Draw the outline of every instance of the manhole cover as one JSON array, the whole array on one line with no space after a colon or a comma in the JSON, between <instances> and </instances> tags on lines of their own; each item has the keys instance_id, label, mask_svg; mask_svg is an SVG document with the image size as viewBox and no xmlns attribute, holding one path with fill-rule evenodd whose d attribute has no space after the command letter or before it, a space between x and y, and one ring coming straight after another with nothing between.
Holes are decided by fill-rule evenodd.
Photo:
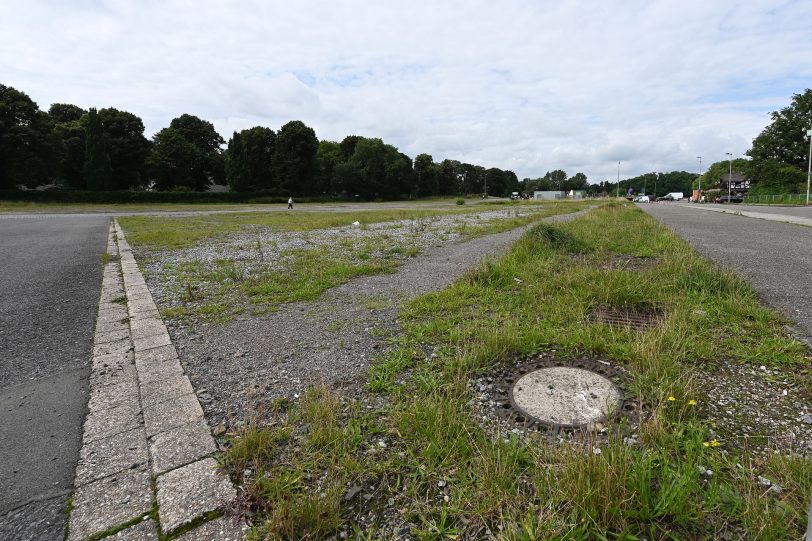
<instances>
[{"instance_id":1,"label":"manhole cover","mask_svg":"<svg viewBox=\"0 0 812 541\"><path fill-rule=\"evenodd\" d=\"M622 416L636 418L639 412L636 402L627 400L623 388L625 377L623 370L605 361L587 358L573 359L561 359L542 354L537 358L506 370L501 374L494 374L497 380L488 399L495 413L509 423L541 431L553 435L585 429L592 430L599 424L616 421Z\"/></svg>"},{"instance_id":2,"label":"manhole cover","mask_svg":"<svg viewBox=\"0 0 812 541\"><path fill-rule=\"evenodd\" d=\"M601 375L586 369L562 366L539 369L526 374L518 379L513 386L511 396L513 403L521 411L545 424L570 427L587 426L606 421L622 403L623 396L620 390L612 381Z\"/></svg>"}]
</instances>

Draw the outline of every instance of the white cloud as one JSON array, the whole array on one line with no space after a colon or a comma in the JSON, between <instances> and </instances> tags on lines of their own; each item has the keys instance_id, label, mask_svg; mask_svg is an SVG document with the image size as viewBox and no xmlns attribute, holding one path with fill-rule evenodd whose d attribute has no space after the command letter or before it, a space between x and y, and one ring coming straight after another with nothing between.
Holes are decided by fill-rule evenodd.
<instances>
[{"instance_id":1,"label":"white cloud","mask_svg":"<svg viewBox=\"0 0 812 541\"><path fill-rule=\"evenodd\" d=\"M319 138L339 140L349 134L379 136L414 157L419 152L514 170L520 177L537 176L555 168L585 172L593 182L614 177L620 159L622 176L675 169L697 170L697 154L707 163L724 158L724 152L742 153L769 120L768 113L789 103L791 94L812 85L812 36L809 32L812 4L801 0L777 5L774 1L562 2L415 1L400 5L393 2L276 2L112 1L4 3L0 8L0 31L5 45L0 51L0 81L25 91L45 109L51 102L69 102L84 106L115 106L141 115L150 133L159 130L180 113L193 113L213 122L225 139L235 130L259 124L277 128L290 119L299 119L316 129Z\"/></svg>"}]
</instances>

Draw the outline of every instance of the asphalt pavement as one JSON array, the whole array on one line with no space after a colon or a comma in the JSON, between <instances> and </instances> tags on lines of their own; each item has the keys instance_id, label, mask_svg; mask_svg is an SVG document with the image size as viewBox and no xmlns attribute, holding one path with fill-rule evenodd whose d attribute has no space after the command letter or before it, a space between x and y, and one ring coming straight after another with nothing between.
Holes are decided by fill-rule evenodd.
<instances>
[{"instance_id":1,"label":"asphalt pavement","mask_svg":"<svg viewBox=\"0 0 812 541\"><path fill-rule=\"evenodd\" d=\"M82 424L86 411L93 333L101 286L102 254L106 247L109 218L105 216L38 215L12 216L0 214L0 458L0 539L29 540L63 540L66 502L72 487L81 439Z\"/></svg>"},{"instance_id":2,"label":"asphalt pavement","mask_svg":"<svg viewBox=\"0 0 812 541\"><path fill-rule=\"evenodd\" d=\"M658 219L695 247L702 255L732 269L749 280L764 302L782 312L799 327L798 332L808 337L812 335L812 287L809 282L812 277L812 227L703 210L701 206L679 203L658 204L639 204L641 209ZM812 216L808 209L790 208L784 213L788 216ZM780 215L783 208L753 206L760 211L768 210L772 214Z\"/></svg>"}]
</instances>

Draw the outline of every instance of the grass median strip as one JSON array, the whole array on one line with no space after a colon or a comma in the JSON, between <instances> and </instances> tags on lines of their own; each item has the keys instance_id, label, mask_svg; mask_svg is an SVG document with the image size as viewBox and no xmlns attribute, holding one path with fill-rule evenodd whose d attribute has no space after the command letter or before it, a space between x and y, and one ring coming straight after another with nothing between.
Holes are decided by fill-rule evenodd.
<instances>
[{"instance_id":1,"label":"grass median strip","mask_svg":"<svg viewBox=\"0 0 812 541\"><path fill-rule=\"evenodd\" d=\"M734 274L717 269L662 226L632 206L614 205L600 208L566 225L535 225L504 257L486 262L444 291L420 296L400 311L404 332L370 372L368 394L355 398L341 397L324 388L315 388L295 404L279 402L272 411L259 412L250 427L237 432L223 461L245 490L245 504L256 516L256 539L325 538L343 533L356 538L394 538L405 533L420 539L696 539L712 538L795 539L802 535L812 483L811 463L784 448L759 455L729 438L705 418L703 406L708 399L694 376L700 371L710 372L721 359L746 367L768 367L791 372L805 364L803 346L786 335L781 317L760 305L753 290ZM617 363L628 371L628 390L647 413L638 426L615 425L605 432L558 442L533 432L506 432L480 418L472 382L499 367L548 350L561 357L594 356ZM613 325L592 315L598 309L658 314L652 326Z\"/></svg>"}]
</instances>

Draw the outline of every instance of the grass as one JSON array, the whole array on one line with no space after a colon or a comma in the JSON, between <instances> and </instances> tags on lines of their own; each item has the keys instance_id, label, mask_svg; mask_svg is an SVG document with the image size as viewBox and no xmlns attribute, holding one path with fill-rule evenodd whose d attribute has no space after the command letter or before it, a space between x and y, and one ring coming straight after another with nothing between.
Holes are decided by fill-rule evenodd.
<instances>
[{"instance_id":1,"label":"grass","mask_svg":"<svg viewBox=\"0 0 812 541\"><path fill-rule=\"evenodd\" d=\"M355 538L374 531L377 538L395 538L385 525L398 522L420 539L490 538L514 541L544 539L799 539L804 531L812 481L810 461L775 453L764 460L716 441L700 413L704 396L691 377L698 366L708 370L721 358L748 365L782 367L791 371L804 363L802 346L785 335L782 318L761 306L753 290L735 275L716 269L665 228L632 206L610 205L564 225L537 225L503 257L485 262L446 290L417 297L400 311L403 333L370 372L369 389L381 404L373 409L318 387L288 410L274 413L272 426L261 419L236 436L223 461L243 487L256 516L255 539L323 539L337 534L341 523L354 523ZM560 356L599 355L621 363L630 372L630 390L650 413L638 429L638 444L625 443L623 430L579 444L557 444L533 435L520 439L482 426L470 405L469 380L500 365L548 349ZM629 307L654 305L666 315L658 327L642 332L589 322L586 316L594 306ZM638 267L613 266L619 256L656 258L654 264ZM367 501L342 497L352 485L374 487ZM780 493L768 491L754 481L761 474L784 487Z\"/></svg>"},{"instance_id":2,"label":"grass","mask_svg":"<svg viewBox=\"0 0 812 541\"><path fill-rule=\"evenodd\" d=\"M258 233L262 228L306 233L312 230L345 225L355 218L366 224L394 220L408 220L408 234L415 238L423 232L433 230L439 210L394 210L388 209L349 213L314 212L212 215L179 218L127 217L119 220L131 243L143 249L161 249L160 258L171 259L171 250L180 249L214 237L226 238L230 234L247 231L258 234L248 247L254 261L239 261L229 258L228 253L212 264L199 261L190 261L166 267L174 275L173 286L181 304L165 308L162 316L172 319L221 323L246 310L256 314L276 309L279 304L317 299L325 291L359 276L391 272L403 261L419 254L420 246L408 238L397 240L383 231L381 235L363 238L347 238L328 248L316 246L277 253L272 246L264 244ZM583 207L584 203L572 205L549 204L532 207L533 212L489 220L467 226L463 234L468 238L512 229L550 215L573 211ZM456 209L448 208L443 213L460 214Z\"/></svg>"}]
</instances>

